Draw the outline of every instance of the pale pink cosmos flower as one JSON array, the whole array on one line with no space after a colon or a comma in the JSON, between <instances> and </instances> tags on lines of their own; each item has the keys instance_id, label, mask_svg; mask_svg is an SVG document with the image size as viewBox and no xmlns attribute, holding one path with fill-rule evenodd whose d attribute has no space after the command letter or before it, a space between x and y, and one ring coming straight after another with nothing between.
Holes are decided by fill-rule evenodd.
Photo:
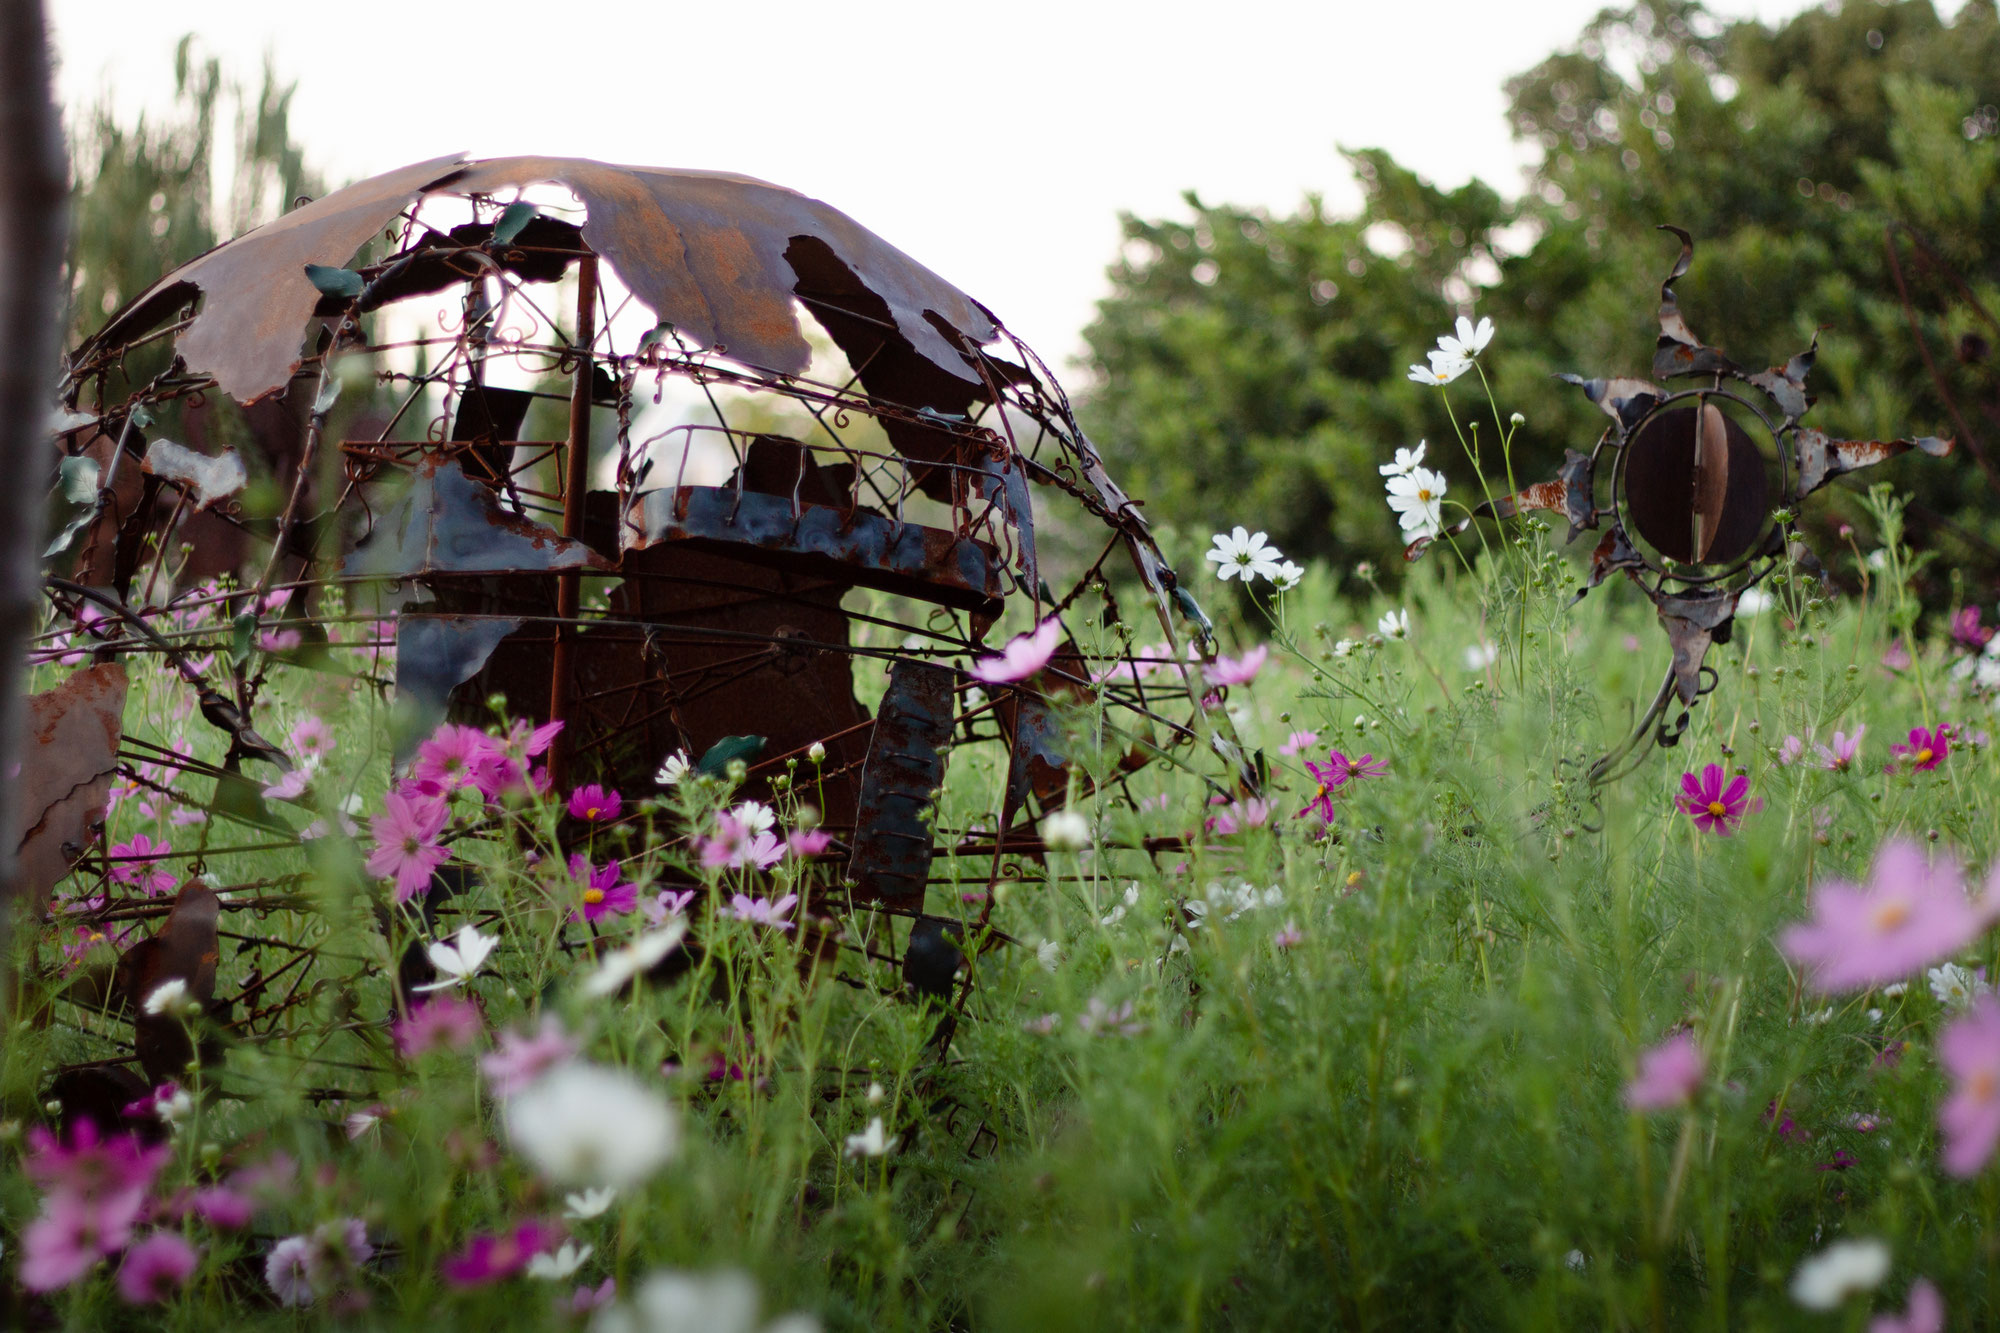
<instances>
[{"instance_id":1,"label":"pale pink cosmos flower","mask_svg":"<svg viewBox=\"0 0 2000 1333\"><path fill-rule=\"evenodd\" d=\"M289 733L289 740L305 766L309 768L317 768L334 746L332 732L325 722L316 716L307 716L294 726Z\"/></svg>"},{"instance_id":2,"label":"pale pink cosmos flower","mask_svg":"<svg viewBox=\"0 0 2000 1333\"><path fill-rule=\"evenodd\" d=\"M384 813L371 819L371 834L378 845L365 862L368 874L395 880L394 896L397 902L405 902L428 887L435 869L451 859L451 853L437 843L450 812L443 799L397 790L386 794Z\"/></svg>"},{"instance_id":3,"label":"pale pink cosmos flower","mask_svg":"<svg viewBox=\"0 0 2000 1333\"><path fill-rule=\"evenodd\" d=\"M751 823L732 812L724 812L717 815L715 834L700 841L702 865L711 869L729 867L767 869L785 856L785 848L771 831L757 831Z\"/></svg>"},{"instance_id":4,"label":"pale pink cosmos flower","mask_svg":"<svg viewBox=\"0 0 2000 1333\"><path fill-rule=\"evenodd\" d=\"M1805 743L1798 735L1786 735L1774 761L1782 767L1796 763L1803 755Z\"/></svg>"},{"instance_id":5,"label":"pale pink cosmos flower","mask_svg":"<svg viewBox=\"0 0 2000 1333\"><path fill-rule=\"evenodd\" d=\"M1815 747L1820 767L1830 771L1844 772L1851 769L1858 755L1859 747L1867 729L1865 724L1857 727L1851 736L1837 730L1833 735L1832 746L1818 743Z\"/></svg>"},{"instance_id":6,"label":"pale pink cosmos flower","mask_svg":"<svg viewBox=\"0 0 2000 1333\"><path fill-rule=\"evenodd\" d=\"M1989 1159L2000 1136L2000 1002L1989 994L1977 997L1969 1011L1947 1026L1938 1039L1938 1061L1953 1080L1952 1093L1940 1106L1937 1118L1945 1141L1940 1161L1947 1172L1962 1179L1976 1175Z\"/></svg>"},{"instance_id":7,"label":"pale pink cosmos flower","mask_svg":"<svg viewBox=\"0 0 2000 1333\"><path fill-rule=\"evenodd\" d=\"M783 918L798 902L797 894L787 894L778 900L753 899L743 894L732 895L730 915L736 919L785 931L791 930L795 923Z\"/></svg>"},{"instance_id":8,"label":"pale pink cosmos flower","mask_svg":"<svg viewBox=\"0 0 2000 1333\"><path fill-rule=\"evenodd\" d=\"M669 918L681 916L695 896L696 891L692 889L677 891L670 889L662 889L653 898L642 901L640 906L650 923L656 926L664 924Z\"/></svg>"},{"instance_id":9,"label":"pale pink cosmos flower","mask_svg":"<svg viewBox=\"0 0 2000 1333\"><path fill-rule=\"evenodd\" d=\"M537 1033L525 1036L512 1029L500 1033L494 1050L480 1059L480 1066L496 1096L503 1099L511 1096L533 1083L550 1069L574 1057L579 1048L555 1016L544 1015Z\"/></svg>"},{"instance_id":10,"label":"pale pink cosmos flower","mask_svg":"<svg viewBox=\"0 0 2000 1333\"><path fill-rule=\"evenodd\" d=\"M222 1229L239 1229L249 1226L254 1214L254 1205L248 1197L228 1185L212 1185L195 1191L191 1199L191 1206L195 1214L210 1225Z\"/></svg>"},{"instance_id":11,"label":"pale pink cosmos flower","mask_svg":"<svg viewBox=\"0 0 2000 1333\"><path fill-rule=\"evenodd\" d=\"M406 1015L393 1024L393 1036L399 1052L406 1058L414 1058L436 1047L458 1050L470 1045L483 1030L478 1008L470 1001L450 996L441 996L411 1006Z\"/></svg>"},{"instance_id":12,"label":"pale pink cosmos flower","mask_svg":"<svg viewBox=\"0 0 2000 1333\"><path fill-rule=\"evenodd\" d=\"M1228 802L1206 820L1206 830L1219 836L1229 836L1268 824L1272 813L1272 803L1260 797Z\"/></svg>"},{"instance_id":13,"label":"pale pink cosmos flower","mask_svg":"<svg viewBox=\"0 0 2000 1333\"><path fill-rule=\"evenodd\" d=\"M596 1289L584 1284L576 1287L566 1307L570 1314L582 1314L608 1305L615 1300L617 1289L615 1277L607 1277Z\"/></svg>"},{"instance_id":14,"label":"pale pink cosmos flower","mask_svg":"<svg viewBox=\"0 0 2000 1333\"><path fill-rule=\"evenodd\" d=\"M1946 853L1931 863L1916 843L1898 839L1886 842L1877 853L1866 888L1837 880L1817 886L1812 899L1813 920L1788 926L1779 940L1784 953L1807 969L1809 983L1822 992L1850 991L1893 983L1959 953L1981 932L1987 916L1965 893L1956 859Z\"/></svg>"},{"instance_id":15,"label":"pale pink cosmos flower","mask_svg":"<svg viewBox=\"0 0 2000 1333\"><path fill-rule=\"evenodd\" d=\"M788 833L786 840L787 854L797 859L820 855L832 844L832 837L822 829L796 829Z\"/></svg>"},{"instance_id":16,"label":"pale pink cosmos flower","mask_svg":"<svg viewBox=\"0 0 2000 1333\"><path fill-rule=\"evenodd\" d=\"M1870 1322L1869 1333L1944 1333L1944 1307L1942 1298L1935 1285L1926 1279L1919 1279L1910 1288L1908 1305L1905 1313L1899 1317L1893 1314L1876 1315Z\"/></svg>"},{"instance_id":17,"label":"pale pink cosmos flower","mask_svg":"<svg viewBox=\"0 0 2000 1333\"><path fill-rule=\"evenodd\" d=\"M1705 1073L1705 1059L1689 1034L1681 1031L1640 1055L1636 1077L1627 1084L1624 1095L1627 1106L1640 1111L1662 1110L1687 1105L1700 1089Z\"/></svg>"},{"instance_id":18,"label":"pale pink cosmos flower","mask_svg":"<svg viewBox=\"0 0 2000 1333\"><path fill-rule=\"evenodd\" d=\"M162 1230L153 1232L131 1246L126 1252L118 1274L117 1284L121 1299L133 1305L159 1303L171 1299L193 1274L198 1264L198 1252L177 1233Z\"/></svg>"},{"instance_id":19,"label":"pale pink cosmos flower","mask_svg":"<svg viewBox=\"0 0 2000 1333\"><path fill-rule=\"evenodd\" d=\"M276 783L265 786L262 790L263 799L295 802L304 794L311 777L310 770L302 766L290 770Z\"/></svg>"},{"instance_id":20,"label":"pale pink cosmos flower","mask_svg":"<svg viewBox=\"0 0 2000 1333\"><path fill-rule=\"evenodd\" d=\"M1291 731L1286 741L1278 747L1280 753L1287 756L1294 756L1316 748L1320 738L1318 732L1307 730Z\"/></svg>"},{"instance_id":21,"label":"pale pink cosmos flower","mask_svg":"<svg viewBox=\"0 0 2000 1333\"><path fill-rule=\"evenodd\" d=\"M311 1270L317 1253L310 1236L296 1235L278 1241L267 1254L265 1265L265 1278L282 1307L300 1307L311 1304L318 1294L312 1281Z\"/></svg>"},{"instance_id":22,"label":"pale pink cosmos flower","mask_svg":"<svg viewBox=\"0 0 2000 1333\"><path fill-rule=\"evenodd\" d=\"M967 671L975 679L988 684L1002 684L1022 681L1045 667L1054 653L1059 641L1061 630L1060 622L1052 617L1031 632L1016 636L1006 644L999 655L976 660Z\"/></svg>"},{"instance_id":23,"label":"pale pink cosmos flower","mask_svg":"<svg viewBox=\"0 0 2000 1333\"><path fill-rule=\"evenodd\" d=\"M1259 645L1246 652L1238 659L1220 656L1206 668L1206 675L1212 684L1219 687L1246 685L1253 682L1268 658L1269 650L1267 645Z\"/></svg>"},{"instance_id":24,"label":"pale pink cosmos flower","mask_svg":"<svg viewBox=\"0 0 2000 1333\"><path fill-rule=\"evenodd\" d=\"M1292 920L1287 920L1282 927L1273 937L1273 945L1281 951L1288 950L1302 942L1304 937L1302 932Z\"/></svg>"}]
</instances>

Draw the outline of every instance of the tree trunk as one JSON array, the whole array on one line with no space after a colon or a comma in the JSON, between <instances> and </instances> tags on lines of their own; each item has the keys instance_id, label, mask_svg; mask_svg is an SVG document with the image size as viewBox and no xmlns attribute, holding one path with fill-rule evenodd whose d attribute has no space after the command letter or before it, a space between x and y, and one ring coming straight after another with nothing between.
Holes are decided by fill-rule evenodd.
<instances>
[{"instance_id":1,"label":"tree trunk","mask_svg":"<svg viewBox=\"0 0 2000 1333\"><path fill-rule=\"evenodd\" d=\"M19 896L17 853L22 833L16 774L24 740L26 650L37 621L41 586L40 550L49 480L50 408L62 327L61 267L66 233L69 170L53 93L51 55L42 0L0 0L0 475L8 480L0 489L0 1015L5 1015L12 991L4 979Z\"/></svg>"}]
</instances>

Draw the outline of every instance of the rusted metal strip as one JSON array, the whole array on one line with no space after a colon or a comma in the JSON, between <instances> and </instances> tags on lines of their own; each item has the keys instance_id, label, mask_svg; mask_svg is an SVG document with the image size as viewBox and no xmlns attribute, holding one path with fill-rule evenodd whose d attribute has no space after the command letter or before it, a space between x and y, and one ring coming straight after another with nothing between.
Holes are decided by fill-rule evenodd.
<instances>
[{"instance_id":1,"label":"rusted metal strip","mask_svg":"<svg viewBox=\"0 0 2000 1333\"><path fill-rule=\"evenodd\" d=\"M937 793L944 779L945 757L953 723L955 676L947 669L908 659L895 663L877 718L863 771L858 818L849 868L856 902L878 902L910 911L921 910L933 852L932 819Z\"/></svg>"}]
</instances>

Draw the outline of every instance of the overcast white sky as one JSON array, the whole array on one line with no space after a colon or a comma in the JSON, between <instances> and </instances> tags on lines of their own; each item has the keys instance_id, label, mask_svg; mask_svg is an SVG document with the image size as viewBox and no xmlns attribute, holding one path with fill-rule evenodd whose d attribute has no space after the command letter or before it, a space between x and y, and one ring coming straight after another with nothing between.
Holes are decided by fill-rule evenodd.
<instances>
[{"instance_id":1,"label":"overcast white sky","mask_svg":"<svg viewBox=\"0 0 2000 1333\"><path fill-rule=\"evenodd\" d=\"M836 205L985 302L1013 330L1058 365L1076 353L1118 241L1117 213L1173 214L1190 187L1207 199L1291 210L1309 190L1343 206L1358 198L1334 146L1379 146L1444 185L1478 176L1512 194L1528 157L1508 138L1501 83L1574 37L1607 0L1266 3L1115 4L1084 0L767 3L509 3L296 6L271 0L51 0L64 102L74 105L109 91L125 112L170 101L172 46L186 31L250 82L268 50L281 76L299 82L292 124L311 161L337 182L457 149L481 155L540 152L745 173L799 189ZM1778 19L1809 7L1800 0L1712 0L1716 13Z\"/></svg>"}]
</instances>

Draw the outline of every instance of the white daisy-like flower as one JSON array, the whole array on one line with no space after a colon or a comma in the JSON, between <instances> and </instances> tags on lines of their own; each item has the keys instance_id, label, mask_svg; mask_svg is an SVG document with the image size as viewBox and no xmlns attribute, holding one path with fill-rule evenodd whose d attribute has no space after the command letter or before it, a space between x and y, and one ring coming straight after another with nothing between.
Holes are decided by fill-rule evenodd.
<instances>
[{"instance_id":1,"label":"white daisy-like flower","mask_svg":"<svg viewBox=\"0 0 2000 1333\"><path fill-rule=\"evenodd\" d=\"M1040 967L1044 970L1052 973L1056 971L1062 959L1062 950L1056 941L1044 939L1037 947L1037 960Z\"/></svg>"},{"instance_id":2,"label":"white daisy-like flower","mask_svg":"<svg viewBox=\"0 0 2000 1333\"><path fill-rule=\"evenodd\" d=\"M452 943L433 941L426 946L426 954L441 976L439 981L412 989L419 992L435 990L461 985L475 975L498 942L498 935L489 936L481 934L475 926L468 924L458 931Z\"/></svg>"},{"instance_id":3,"label":"white daisy-like flower","mask_svg":"<svg viewBox=\"0 0 2000 1333\"><path fill-rule=\"evenodd\" d=\"M1408 378L1417 383L1440 387L1456 380L1471 368L1471 361L1460 358L1451 357L1434 350L1429 355L1429 365L1411 364Z\"/></svg>"},{"instance_id":4,"label":"white daisy-like flower","mask_svg":"<svg viewBox=\"0 0 2000 1333\"><path fill-rule=\"evenodd\" d=\"M1086 816L1074 810L1060 810L1047 815L1042 822L1042 831L1045 844L1052 850L1067 851L1083 851L1092 845L1091 827Z\"/></svg>"},{"instance_id":5,"label":"white daisy-like flower","mask_svg":"<svg viewBox=\"0 0 2000 1333\"><path fill-rule=\"evenodd\" d=\"M900 1135L886 1135L883 1117L877 1116L872 1118L863 1133L845 1136L845 1155L850 1158L878 1158L886 1155L896 1147L900 1140Z\"/></svg>"},{"instance_id":6,"label":"white daisy-like flower","mask_svg":"<svg viewBox=\"0 0 2000 1333\"><path fill-rule=\"evenodd\" d=\"M1409 631L1408 613L1403 609L1397 609L1389 612L1379 619L1377 625L1378 630L1386 639L1399 640L1407 638Z\"/></svg>"},{"instance_id":7,"label":"white daisy-like flower","mask_svg":"<svg viewBox=\"0 0 2000 1333\"><path fill-rule=\"evenodd\" d=\"M1498 655L1497 647L1489 642L1482 640L1467 647L1464 652L1464 660L1467 669L1471 671L1482 671L1495 662Z\"/></svg>"},{"instance_id":8,"label":"white daisy-like flower","mask_svg":"<svg viewBox=\"0 0 2000 1333\"><path fill-rule=\"evenodd\" d=\"M594 1246L588 1244L578 1247L574 1241L565 1240L556 1252L544 1252L534 1255L529 1261L525 1271L529 1277L555 1281L566 1280L575 1274L594 1252Z\"/></svg>"},{"instance_id":9,"label":"white daisy-like flower","mask_svg":"<svg viewBox=\"0 0 2000 1333\"><path fill-rule=\"evenodd\" d=\"M691 766L686 751L676 750L666 757L654 775L655 782L662 786L676 786L687 777Z\"/></svg>"},{"instance_id":10,"label":"white daisy-like flower","mask_svg":"<svg viewBox=\"0 0 2000 1333\"><path fill-rule=\"evenodd\" d=\"M1455 335L1446 335L1439 338L1433 359L1440 355L1453 360L1471 361L1487 346L1493 336L1494 328L1490 318L1481 317L1476 326L1464 315L1455 320Z\"/></svg>"},{"instance_id":11,"label":"white daisy-like flower","mask_svg":"<svg viewBox=\"0 0 2000 1333\"><path fill-rule=\"evenodd\" d=\"M1252 534L1239 525L1228 534L1214 534L1213 547L1204 557L1217 565L1216 576L1223 581L1240 577L1246 584L1259 577L1272 578L1279 570L1282 557L1278 550L1268 544L1266 532Z\"/></svg>"},{"instance_id":12,"label":"white daisy-like flower","mask_svg":"<svg viewBox=\"0 0 2000 1333\"><path fill-rule=\"evenodd\" d=\"M1760 587L1752 587L1744 591L1739 597L1736 614L1740 616L1750 617L1762 614L1770 610L1776 603L1774 596L1767 590Z\"/></svg>"},{"instance_id":13,"label":"white daisy-like flower","mask_svg":"<svg viewBox=\"0 0 2000 1333\"><path fill-rule=\"evenodd\" d=\"M759 1326L759 1297L754 1281L741 1271L729 1270L706 1274L659 1271L648 1277L637 1289L632 1303L609 1306L596 1312L588 1333L757 1333ZM806 1313L792 1313L762 1326L763 1333L819 1333L819 1320Z\"/></svg>"},{"instance_id":14,"label":"white daisy-like flower","mask_svg":"<svg viewBox=\"0 0 2000 1333\"><path fill-rule=\"evenodd\" d=\"M187 982L180 978L173 978L162 983L148 994L141 1005L147 1015L178 1014L186 1012L190 1005Z\"/></svg>"},{"instance_id":15,"label":"white daisy-like flower","mask_svg":"<svg viewBox=\"0 0 2000 1333\"><path fill-rule=\"evenodd\" d=\"M1926 975L1930 990L1939 1003L1951 1008L1961 1009L1969 1007L1978 995L1992 993L1993 988L1958 964L1949 962L1929 970Z\"/></svg>"},{"instance_id":16,"label":"white daisy-like flower","mask_svg":"<svg viewBox=\"0 0 2000 1333\"><path fill-rule=\"evenodd\" d=\"M502 1116L510 1142L543 1176L558 1183L618 1189L641 1184L676 1155L681 1141L677 1113L663 1095L624 1070L574 1061L551 1072L504 1102Z\"/></svg>"},{"instance_id":17,"label":"white daisy-like flower","mask_svg":"<svg viewBox=\"0 0 2000 1333\"><path fill-rule=\"evenodd\" d=\"M1795 1302L1804 1308L1821 1311L1834 1311L1851 1295L1873 1290L1888 1276L1892 1256L1886 1243L1876 1238L1840 1239L1801 1264L1790 1284L1790 1293Z\"/></svg>"},{"instance_id":18,"label":"white daisy-like flower","mask_svg":"<svg viewBox=\"0 0 2000 1333\"><path fill-rule=\"evenodd\" d=\"M655 966L678 946L687 929L686 920L677 917L669 919L661 929L644 934L606 954L596 971L582 982L579 992L587 998L602 998L619 992L635 978Z\"/></svg>"},{"instance_id":19,"label":"white daisy-like flower","mask_svg":"<svg viewBox=\"0 0 2000 1333\"><path fill-rule=\"evenodd\" d=\"M1298 587L1306 571L1303 567L1291 561L1287 560L1282 562L1271 576L1271 580L1278 592L1288 592Z\"/></svg>"},{"instance_id":20,"label":"white daisy-like flower","mask_svg":"<svg viewBox=\"0 0 2000 1333\"><path fill-rule=\"evenodd\" d=\"M1448 484L1441 474L1418 466L1408 474L1391 477L1386 482L1389 507L1398 514L1401 528L1413 537L1436 537L1443 529L1442 503Z\"/></svg>"},{"instance_id":21,"label":"white daisy-like flower","mask_svg":"<svg viewBox=\"0 0 2000 1333\"><path fill-rule=\"evenodd\" d=\"M617 1191L612 1188L596 1188L565 1194L564 1199L564 1218L574 1221L590 1220L605 1213L616 1199Z\"/></svg>"},{"instance_id":22,"label":"white daisy-like flower","mask_svg":"<svg viewBox=\"0 0 2000 1333\"><path fill-rule=\"evenodd\" d=\"M1378 472L1385 477L1406 475L1413 471L1423 462L1428 442L1420 440L1418 445L1411 449L1398 448L1392 463L1378 465Z\"/></svg>"},{"instance_id":23,"label":"white daisy-like flower","mask_svg":"<svg viewBox=\"0 0 2000 1333\"><path fill-rule=\"evenodd\" d=\"M1352 639L1341 639L1334 644L1331 651L1336 658L1348 658L1361 646L1359 641Z\"/></svg>"},{"instance_id":24,"label":"white daisy-like flower","mask_svg":"<svg viewBox=\"0 0 2000 1333\"><path fill-rule=\"evenodd\" d=\"M746 828L751 837L761 833L772 832L776 826L776 815L770 806L756 801L745 801L731 808L730 815Z\"/></svg>"}]
</instances>

